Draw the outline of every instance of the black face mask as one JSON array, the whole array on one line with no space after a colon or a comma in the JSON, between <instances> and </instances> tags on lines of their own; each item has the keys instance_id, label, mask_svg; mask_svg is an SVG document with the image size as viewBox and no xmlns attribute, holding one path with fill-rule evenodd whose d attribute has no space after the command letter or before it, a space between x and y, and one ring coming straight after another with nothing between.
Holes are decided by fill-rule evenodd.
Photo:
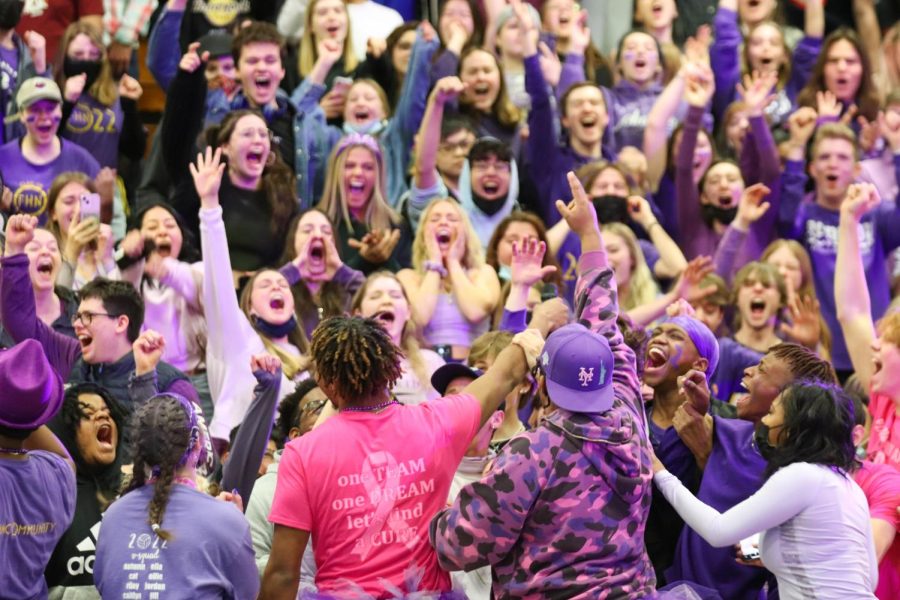
<instances>
[{"instance_id":1,"label":"black face mask","mask_svg":"<svg viewBox=\"0 0 900 600\"><path fill-rule=\"evenodd\" d=\"M701 207L702 218L710 225L715 221L727 225L731 223L735 217L738 209L737 206L728 209L708 204L703 204Z\"/></svg>"},{"instance_id":2,"label":"black face mask","mask_svg":"<svg viewBox=\"0 0 900 600\"><path fill-rule=\"evenodd\" d=\"M19 23L24 7L24 0L0 0L0 30L10 30L15 28Z\"/></svg>"},{"instance_id":3,"label":"black face mask","mask_svg":"<svg viewBox=\"0 0 900 600\"><path fill-rule=\"evenodd\" d=\"M600 224L617 223L627 224L630 220L629 216L627 199L623 196L611 195L593 196L592 201Z\"/></svg>"},{"instance_id":4,"label":"black face mask","mask_svg":"<svg viewBox=\"0 0 900 600\"><path fill-rule=\"evenodd\" d=\"M765 423L761 422L756 427L754 434L754 442L760 454L767 462L771 460L776 452L776 446L772 445L769 440L769 436L770 428ZM777 428L781 427L781 425L774 427Z\"/></svg>"},{"instance_id":5,"label":"black face mask","mask_svg":"<svg viewBox=\"0 0 900 600\"><path fill-rule=\"evenodd\" d=\"M483 197L476 193L473 188L471 193L473 202L479 210L489 216L493 216L501 210L505 206L507 198L505 197L498 198L495 200L490 200Z\"/></svg>"},{"instance_id":6,"label":"black face mask","mask_svg":"<svg viewBox=\"0 0 900 600\"><path fill-rule=\"evenodd\" d=\"M63 71L66 79L83 73L87 76L84 90L89 90L99 76L103 63L99 60L80 60L69 58L68 56L64 58Z\"/></svg>"}]
</instances>

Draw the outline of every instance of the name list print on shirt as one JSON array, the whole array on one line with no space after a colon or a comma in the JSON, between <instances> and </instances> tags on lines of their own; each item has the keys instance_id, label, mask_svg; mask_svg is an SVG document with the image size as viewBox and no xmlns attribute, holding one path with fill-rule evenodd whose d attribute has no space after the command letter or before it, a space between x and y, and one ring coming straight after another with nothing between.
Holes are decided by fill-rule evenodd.
<instances>
[{"instance_id":1,"label":"name list print on shirt","mask_svg":"<svg viewBox=\"0 0 900 600\"><path fill-rule=\"evenodd\" d=\"M123 565L123 570L129 573L125 592L122 596L123 600L152 600L166 598L165 568L161 561L161 551L165 549L168 543L154 534L132 532L129 536L128 548L129 554L127 561Z\"/></svg>"},{"instance_id":2,"label":"name list print on shirt","mask_svg":"<svg viewBox=\"0 0 900 600\"><path fill-rule=\"evenodd\" d=\"M811 252L829 255L836 255L838 240L838 226L813 219L806 221L806 240ZM875 243L874 222L870 220L858 225L858 231L860 251L865 260L868 257Z\"/></svg>"},{"instance_id":3,"label":"name list print on shirt","mask_svg":"<svg viewBox=\"0 0 900 600\"><path fill-rule=\"evenodd\" d=\"M337 488L346 489L349 495L333 500L331 508L336 511L351 512L346 516L345 525L353 538L356 530L363 530L351 552L364 561L374 548L390 544L400 544L412 549L421 536L417 526L409 524L410 519L422 519L424 508L423 498L435 491L434 478L423 479L426 469L424 458L399 461L389 452L380 450L365 457L358 474L340 475L337 479Z\"/></svg>"}]
</instances>

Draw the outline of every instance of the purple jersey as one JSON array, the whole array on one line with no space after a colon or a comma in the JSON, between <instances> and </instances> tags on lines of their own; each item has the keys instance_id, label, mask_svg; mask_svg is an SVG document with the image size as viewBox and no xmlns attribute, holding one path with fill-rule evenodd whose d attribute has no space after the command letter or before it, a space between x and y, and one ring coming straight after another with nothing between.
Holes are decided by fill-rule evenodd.
<instances>
[{"instance_id":1,"label":"purple jersey","mask_svg":"<svg viewBox=\"0 0 900 600\"><path fill-rule=\"evenodd\" d=\"M12 190L13 196L11 212L31 214L37 216L42 226L46 224L48 217L46 213L49 189L54 178L63 172L76 171L84 173L92 179L96 177L100 169L98 162L82 147L66 140L61 140L61 151L58 157L46 164L36 166L25 159L21 150L21 138L0 146L0 166L5 186Z\"/></svg>"},{"instance_id":2,"label":"purple jersey","mask_svg":"<svg viewBox=\"0 0 900 600\"><path fill-rule=\"evenodd\" d=\"M118 160L118 150L124 117L120 99L116 99L111 106L104 105L86 92L78 100L61 134L64 138L72 141L84 148L89 149L102 167L116 167Z\"/></svg>"}]
</instances>

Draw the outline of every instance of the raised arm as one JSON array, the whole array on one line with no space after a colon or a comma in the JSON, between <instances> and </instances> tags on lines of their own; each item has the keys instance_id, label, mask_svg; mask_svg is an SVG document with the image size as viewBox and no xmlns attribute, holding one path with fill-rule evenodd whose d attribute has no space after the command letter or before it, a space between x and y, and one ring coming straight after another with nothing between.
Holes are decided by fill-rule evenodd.
<instances>
[{"instance_id":1,"label":"raised arm","mask_svg":"<svg viewBox=\"0 0 900 600\"><path fill-rule=\"evenodd\" d=\"M882 49L882 40L881 29L875 8L876 0L853 0L852 5L856 25L856 29L859 33L866 53L872 62L872 71L876 85L880 85L882 94L890 93L890 82L887 72L887 67L884 60L885 53Z\"/></svg>"},{"instance_id":2,"label":"raised arm","mask_svg":"<svg viewBox=\"0 0 900 600\"><path fill-rule=\"evenodd\" d=\"M701 228L705 227L701 214L699 195L693 174L694 154L700 129L706 106L713 93L713 84L708 74L704 76L690 75L686 81L685 96L690 106L684 125L680 142L675 158L675 179L678 228L676 237L684 247L691 247L688 243Z\"/></svg>"},{"instance_id":3,"label":"raised arm","mask_svg":"<svg viewBox=\"0 0 900 600\"><path fill-rule=\"evenodd\" d=\"M799 234L794 231L797 214L805 192L805 186L808 178L805 172L806 162L806 150L808 142L816 128L818 113L810 107L801 107L791 115L788 122L790 135L787 145L786 160L780 183L780 200L777 212L778 227L782 236L793 238Z\"/></svg>"},{"instance_id":4,"label":"raised arm","mask_svg":"<svg viewBox=\"0 0 900 600\"><path fill-rule=\"evenodd\" d=\"M860 246L859 233L861 218L881 201L873 184L852 184L848 190L846 198L841 206L839 227L834 289L837 317L842 330L853 367L864 390L868 390L874 369L872 344L876 338L871 312L871 303Z\"/></svg>"},{"instance_id":5,"label":"raised arm","mask_svg":"<svg viewBox=\"0 0 900 600\"><path fill-rule=\"evenodd\" d=\"M657 219L648 200L640 196L630 196L628 200L628 211L631 218L642 227L659 253L660 257L654 268L654 273L658 278L670 279L679 276L687 266L687 260L680 248Z\"/></svg>"},{"instance_id":6,"label":"raised arm","mask_svg":"<svg viewBox=\"0 0 900 600\"><path fill-rule=\"evenodd\" d=\"M715 75L716 90L713 103L714 113L717 118L721 118L730 103L735 99L735 85L740 81L741 71L740 48L743 43L743 35L739 27L737 0L720 0L713 23L715 31L715 38L711 46L710 59L712 68Z\"/></svg>"},{"instance_id":7,"label":"raised arm","mask_svg":"<svg viewBox=\"0 0 900 600\"><path fill-rule=\"evenodd\" d=\"M34 294L29 274L29 260L24 251L26 245L32 240L37 222L35 217L27 215L14 215L9 218L6 228L6 242L0 270L0 322L16 343L29 339L35 339L41 344L49 362L63 379L67 378L75 361L81 356L80 342L76 339L59 333L46 325L37 317Z\"/></svg>"},{"instance_id":8,"label":"raised arm","mask_svg":"<svg viewBox=\"0 0 900 600\"><path fill-rule=\"evenodd\" d=\"M423 116L429 96L431 59L438 46L437 35L429 21L423 21L418 28L408 65L408 69L389 130L383 134L397 139L397 143L404 149L404 165L408 164L411 145L409 142L422 124Z\"/></svg>"},{"instance_id":9,"label":"raised arm","mask_svg":"<svg viewBox=\"0 0 900 600\"><path fill-rule=\"evenodd\" d=\"M225 491L237 489L246 507L252 491L257 475L272 429L282 376L280 362L277 358L267 354L255 355L251 360L250 368L257 381L253 399L241 424L223 470L222 487Z\"/></svg>"},{"instance_id":10,"label":"raised arm","mask_svg":"<svg viewBox=\"0 0 900 600\"><path fill-rule=\"evenodd\" d=\"M458 77L450 76L438 80L429 98L424 115L420 125L417 137L417 148L413 179L414 187L420 190L427 190L437 185L440 178L436 168L438 147L441 139L441 129L445 105L459 96L464 89L464 85ZM416 207L420 213L424 206Z\"/></svg>"},{"instance_id":11,"label":"raised arm","mask_svg":"<svg viewBox=\"0 0 900 600\"><path fill-rule=\"evenodd\" d=\"M169 0L155 24L150 31L147 50L146 65L159 86L165 91L168 87L176 74L180 57L179 36L187 0Z\"/></svg>"},{"instance_id":12,"label":"raised arm","mask_svg":"<svg viewBox=\"0 0 900 600\"><path fill-rule=\"evenodd\" d=\"M167 171L174 185L187 180L186 167L190 162L193 146L191 142L202 129L207 91L203 64L208 58L208 53L198 54L199 43L194 41L181 59L176 73L167 91L165 117L162 121L161 140L162 153Z\"/></svg>"}]
</instances>

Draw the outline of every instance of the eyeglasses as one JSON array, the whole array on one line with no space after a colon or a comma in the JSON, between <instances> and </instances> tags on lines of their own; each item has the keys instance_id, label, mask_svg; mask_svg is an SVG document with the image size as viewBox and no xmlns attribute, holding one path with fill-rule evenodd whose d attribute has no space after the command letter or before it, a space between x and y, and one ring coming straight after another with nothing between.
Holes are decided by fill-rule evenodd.
<instances>
[{"instance_id":1,"label":"eyeglasses","mask_svg":"<svg viewBox=\"0 0 900 600\"><path fill-rule=\"evenodd\" d=\"M490 161L477 160L472 163L471 168L474 171L487 171L492 168L498 173L508 173L512 170L509 162L499 161L488 162Z\"/></svg>"},{"instance_id":2,"label":"eyeglasses","mask_svg":"<svg viewBox=\"0 0 900 600\"><path fill-rule=\"evenodd\" d=\"M301 415L316 414L320 413L324 406L329 400L327 398L320 400L314 400L306 403L301 409Z\"/></svg>"},{"instance_id":3,"label":"eyeglasses","mask_svg":"<svg viewBox=\"0 0 900 600\"><path fill-rule=\"evenodd\" d=\"M449 152L460 151L467 155L474 144L474 140L464 140L459 142L443 142L439 144L438 149L443 152Z\"/></svg>"},{"instance_id":4,"label":"eyeglasses","mask_svg":"<svg viewBox=\"0 0 900 600\"><path fill-rule=\"evenodd\" d=\"M100 316L112 318L117 318L121 315L107 313L102 313L87 311L77 312L72 315L71 322L73 325L80 320L84 326L90 326L94 318Z\"/></svg>"}]
</instances>

